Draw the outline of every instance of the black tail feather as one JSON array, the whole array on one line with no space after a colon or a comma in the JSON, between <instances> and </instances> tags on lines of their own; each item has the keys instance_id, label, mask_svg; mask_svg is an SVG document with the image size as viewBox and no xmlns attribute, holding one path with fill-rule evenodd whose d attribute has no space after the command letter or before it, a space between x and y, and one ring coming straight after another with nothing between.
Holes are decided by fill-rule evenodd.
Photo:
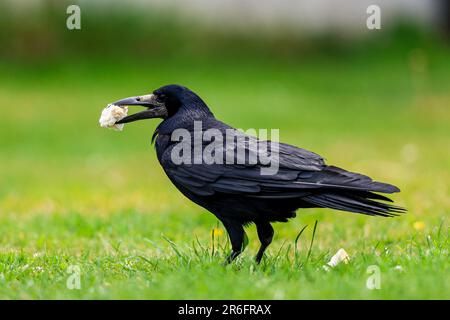
<instances>
[{"instance_id":1,"label":"black tail feather","mask_svg":"<svg viewBox=\"0 0 450 320\"><path fill-rule=\"evenodd\" d=\"M384 196L370 192L355 192L351 193L347 192L328 192L326 193L319 193L308 196L303 199L319 207L326 208L330 208L338 210L358 213L375 216L393 217L406 212L404 208L390 204L373 200L373 199L392 202L392 200Z\"/></svg>"}]
</instances>

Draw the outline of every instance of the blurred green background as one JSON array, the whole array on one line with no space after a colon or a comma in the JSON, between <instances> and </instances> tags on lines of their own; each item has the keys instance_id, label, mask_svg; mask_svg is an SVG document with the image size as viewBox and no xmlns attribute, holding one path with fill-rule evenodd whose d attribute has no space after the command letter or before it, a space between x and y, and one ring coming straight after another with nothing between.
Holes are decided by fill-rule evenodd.
<instances>
[{"instance_id":1,"label":"blurred green background","mask_svg":"<svg viewBox=\"0 0 450 320\"><path fill-rule=\"evenodd\" d=\"M158 1L147 3L40 1L9 1L0 3L0 101L2 116L0 134L0 298L325 298L449 298L448 215L450 208L450 51L445 16L424 24L400 14L389 16L390 6L382 7L382 30L368 30L365 25L366 14L363 6L355 22L342 30L317 18L325 27L315 30L283 20L283 10L271 24L250 14L268 1L247 3L248 19L237 14L235 20L219 19L220 13L194 13L187 8L202 1L179 2L163 5ZM403 191L393 198L410 212L398 219L381 219L316 209L303 210L288 224L275 224L276 238L262 267L254 267L251 260L258 244L254 227L249 228L250 245L239 262L225 269L219 265L226 252L227 238L214 216L186 200L164 176L149 141L158 121L143 121L125 127L123 133L102 129L97 123L102 108L108 103L124 97L147 93L170 82L185 85L200 95L218 118L238 128L279 128L281 141L310 149L324 156L329 163L398 185ZM294 239L304 224L310 225L298 250L305 255L315 219L319 222L310 261L301 267L295 260ZM341 246L349 252L352 262L327 274L321 267ZM368 290L365 285L367 265L379 265L383 273L381 290ZM81 7L81 30L66 29L66 6L76 3ZM69 290L66 285L68 265L80 265L82 290ZM231 2L228 15L243 11L238 3ZM431 7L440 9L438 1L427 1ZM282 1L287 13L292 1ZM344 11L356 2L346 1Z\"/></svg>"}]
</instances>

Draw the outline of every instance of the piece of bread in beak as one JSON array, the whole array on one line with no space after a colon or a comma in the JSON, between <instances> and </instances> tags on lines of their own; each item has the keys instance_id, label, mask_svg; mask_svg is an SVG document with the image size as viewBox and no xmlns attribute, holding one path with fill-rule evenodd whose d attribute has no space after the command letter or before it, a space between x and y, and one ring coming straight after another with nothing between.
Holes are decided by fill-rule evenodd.
<instances>
[{"instance_id":1,"label":"piece of bread in beak","mask_svg":"<svg viewBox=\"0 0 450 320\"><path fill-rule=\"evenodd\" d=\"M128 108L126 107L110 104L105 108L103 109L99 120L100 126L104 128L109 128L113 129L117 131L122 131L124 126L124 124L116 124L116 122L126 117L128 112Z\"/></svg>"}]
</instances>

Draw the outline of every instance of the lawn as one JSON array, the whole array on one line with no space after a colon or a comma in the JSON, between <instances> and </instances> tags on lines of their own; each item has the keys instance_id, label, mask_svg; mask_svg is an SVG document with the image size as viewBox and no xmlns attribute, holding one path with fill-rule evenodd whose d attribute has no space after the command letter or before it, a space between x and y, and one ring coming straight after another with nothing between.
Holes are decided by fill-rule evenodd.
<instances>
[{"instance_id":1,"label":"lawn","mask_svg":"<svg viewBox=\"0 0 450 320\"><path fill-rule=\"evenodd\" d=\"M450 202L450 61L447 53L415 50L395 54L367 55L280 61L265 59L207 60L149 60L144 63L77 59L49 64L0 63L0 104L3 111L0 135L0 298L7 299L79 299L129 298L150 299L369 299L450 298L449 220ZM185 199L166 178L156 159L150 140L157 121L143 121L125 127L123 133L102 129L97 122L101 109L109 102L128 96L146 93L168 82L184 84L204 98L218 118L238 128L279 128L282 141L312 150L324 156L328 163L366 174L401 187L402 192L392 197L397 203L408 208L408 214L395 218L378 218L322 209L300 210L296 218L285 224L275 224L275 239L261 265L255 265L252 259L259 245L254 226L248 228L249 246L236 262L226 267L220 265L229 248L225 232L213 215ZM322 267L340 247L350 254L350 262L327 271ZM380 269L381 288L372 290L367 288L368 268L374 265ZM80 270L80 289L70 289L71 278L73 270ZM296 237L305 225L309 225L296 242ZM318 221L312 245L314 222Z\"/></svg>"}]
</instances>

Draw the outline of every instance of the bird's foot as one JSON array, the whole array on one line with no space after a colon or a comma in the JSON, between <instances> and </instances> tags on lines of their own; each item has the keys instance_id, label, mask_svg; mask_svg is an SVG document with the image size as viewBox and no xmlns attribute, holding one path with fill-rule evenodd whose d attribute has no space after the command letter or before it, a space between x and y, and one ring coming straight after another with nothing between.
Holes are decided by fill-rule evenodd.
<instances>
[{"instance_id":1,"label":"bird's foot","mask_svg":"<svg viewBox=\"0 0 450 320\"><path fill-rule=\"evenodd\" d=\"M241 252L236 251L232 251L230 255L228 255L224 262L221 264L224 266L226 266L235 260L236 258Z\"/></svg>"}]
</instances>

